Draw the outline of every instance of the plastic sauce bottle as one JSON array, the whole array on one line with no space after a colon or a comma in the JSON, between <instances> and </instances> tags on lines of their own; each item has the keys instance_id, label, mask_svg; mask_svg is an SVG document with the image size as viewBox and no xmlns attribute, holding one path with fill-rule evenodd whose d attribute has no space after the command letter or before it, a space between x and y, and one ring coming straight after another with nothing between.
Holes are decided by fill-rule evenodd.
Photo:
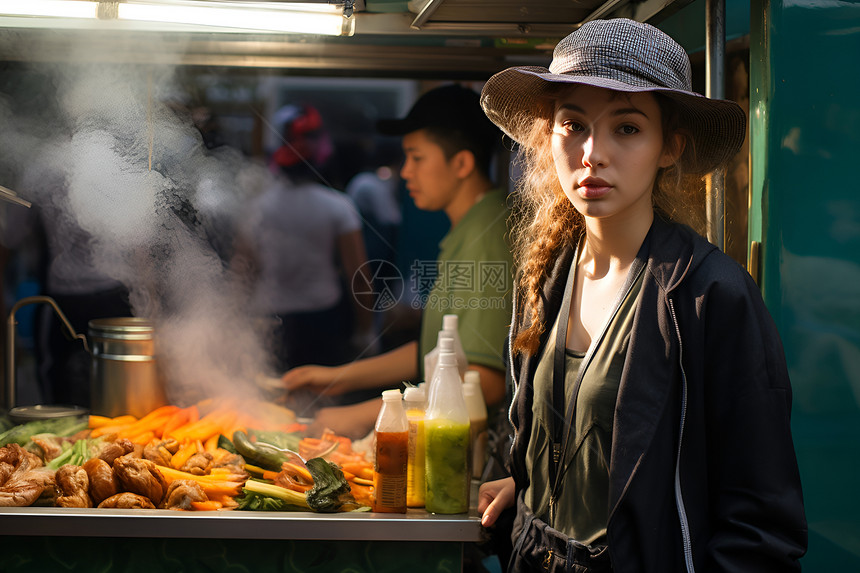
<instances>
[{"instance_id":1,"label":"plastic sauce bottle","mask_svg":"<svg viewBox=\"0 0 860 573\"><path fill-rule=\"evenodd\" d=\"M441 330L439 334L437 346L434 350L436 354L432 359L430 366L431 370L425 371L425 375L427 375L428 399L432 392L433 385L438 373L438 355L445 352L454 353L454 341L450 334ZM427 367L427 363L425 360L425 368Z\"/></svg>"},{"instance_id":2,"label":"plastic sauce bottle","mask_svg":"<svg viewBox=\"0 0 860 573\"><path fill-rule=\"evenodd\" d=\"M426 404L424 388L410 387L405 390L403 396L409 428L408 444L407 486L406 501L407 507L424 507L425 501L425 446L424 423Z\"/></svg>"},{"instance_id":3,"label":"plastic sauce bottle","mask_svg":"<svg viewBox=\"0 0 860 573\"><path fill-rule=\"evenodd\" d=\"M458 323L458 316L455 314L447 314L443 316L443 331L450 332L454 341L454 350L456 357L459 374L462 379L468 367L468 361L459 336Z\"/></svg>"},{"instance_id":4,"label":"plastic sauce bottle","mask_svg":"<svg viewBox=\"0 0 860 573\"><path fill-rule=\"evenodd\" d=\"M480 373L473 370L466 371L463 387L463 392L470 418L470 438L472 478L480 478L487 461L488 449L488 414L480 382Z\"/></svg>"},{"instance_id":5,"label":"plastic sauce bottle","mask_svg":"<svg viewBox=\"0 0 860 573\"><path fill-rule=\"evenodd\" d=\"M399 390L387 390L382 393L383 403L375 425L375 435L376 441L374 471L374 491L373 512L406 513L407 466L408 456L408 422Z\"/></svg>"},{"instance_id":6,"label":"plastic sauce bottle","mask_svg":"<svg viewBox=\"0 0 860 573\"><path fill-rule=\"evenodd\" d=\"M432 382L427 413L425 419L425 444L426 484L425 507L428 512L443 514L463 513L468 511L471 481L469 451L470 429L469 416L463 396L462 386L454 352L440 352L437 373Z\"/></svg>"},{"instance_id":7,"label":"plastic sauce bottle","mask_svg":"<svg viewBox=\"0 0 860 573\"><path fill-rule=\"evenodd\" d=\"M453 349L457 358L457 364L460 376L463 377L468 367L468 361L464 349L460 340L458 326L458 316L454 314L443 315L443 328L439 331L437 339L437 345L426 354L424 358L424 376L427 381L431 381L434 375L439 353L442 348L441 340L449 337L453 339Z\"/></svg>"},{"instance_id":8,"label":"plastic sauce bottle","mask_svg":"<svg viewBox=\"0 0 860 573\"><path fill-rule=\"evenodd\" d=\"M441 350L446 349L453 351L454 345L453 336L450 331L440 330L437 335L437 345L424 356L424 374L426 382L432 382L438 362L438 355Z\"/></svg>"}]
</instances>

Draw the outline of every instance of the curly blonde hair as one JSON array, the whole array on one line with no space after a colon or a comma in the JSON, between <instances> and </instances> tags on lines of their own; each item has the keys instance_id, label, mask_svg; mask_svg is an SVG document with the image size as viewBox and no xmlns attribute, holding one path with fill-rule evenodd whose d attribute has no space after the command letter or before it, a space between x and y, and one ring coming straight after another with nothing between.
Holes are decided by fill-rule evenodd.
<instances>
[{"instance_id":1,"label":"curly blonde hair","mask_svg":"<svg viewBox=\"0 0 860 573\"><path fill-rule=\"evenodd\" d=\"M516 132L521 133L519 154L516 160L522 170L513 198L514 213L512 233L514 262L517 268L517 298L518 320L531 319L528 327L520 331L512 342L513 352L534 354L538 349L540 338L547 326L543 314L543 288L557 258L565 246L576 244L586 232L584 218L574 207L563 191L557 177L551 147L551 141L554 94L538 102L540 115L523 114L515 118ZM670 99L659 94L654 94L661 109L664 145L673 146L677 144L676 133L683 137L684 151L673 165L659 170L652 195L654 210L664 218L689 225L701 233L704 229L702 181L700 177L688 176L686 167L695 157L694 142L683 127L684 120Z\"/></svg>"}]
</instances>

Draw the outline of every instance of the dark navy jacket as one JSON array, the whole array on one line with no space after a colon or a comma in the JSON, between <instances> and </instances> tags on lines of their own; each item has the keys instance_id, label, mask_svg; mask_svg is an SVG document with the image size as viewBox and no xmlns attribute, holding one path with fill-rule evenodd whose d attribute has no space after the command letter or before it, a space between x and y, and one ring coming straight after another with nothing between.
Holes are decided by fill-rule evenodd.
<instances>
[{"instance_id":1,"label":"dark navy jacket","mask_svg":"<svg viewBox=\"0 0 860 573\"><path fill-rule=\"evenodd\" d=\"M799 558L806 552L807 532L800 480L790 429L791 389L781 341L755 283L741 266L691 230L656 217L650 233L650 250L616 404L611 457L608 541L615 573L734 572L738 573L800 571ZM518 491L526 486L528 478L524 462L531 421L531 382L537 363L535 356L512 355L514 394L510 417L515 429L511 463ZM573 253L572 247L561 254L544 289L547 333L559 309ZM516 308L511 341L525 325L516 323Z\"/></svg>"}]
</instances>

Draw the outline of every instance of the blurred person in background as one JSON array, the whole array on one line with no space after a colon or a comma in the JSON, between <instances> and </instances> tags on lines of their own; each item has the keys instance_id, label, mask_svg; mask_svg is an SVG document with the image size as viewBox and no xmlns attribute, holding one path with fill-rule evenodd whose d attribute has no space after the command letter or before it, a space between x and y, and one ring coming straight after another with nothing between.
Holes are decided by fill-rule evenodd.
<instances>
[{"instance_id":1,"label":"blurred person in background","mask_svg":"<svg viewBox=\"0 0 860 573\"><path fill-rule=\"evenodd\" d=\"M510 320L511 253L506 239L508 212L505 191L494 188L490 174L495 148L501 140L501 133L488 120L480 107L478 93L458 85L447 85L427 92L414 105L405 118L379 121L378 128L385 135L400 135L406 159L400 173L416 206L425 211L443 211L451 221L451 229L441 242L437 261L416 261L414 265L424 270L423 279L434 284L423 307L420 337L383 354L333 367L311 365L292 369L284 374L283 381L288 391L307 388L324 395L338 395L355 390L374 390L377 397L384 388L397 388L404 380L419 381L431 375L423 372L423 357L436 346L443 314L458 314L459 334L471 369L479 371L485 399L490 406L503 403L505 395L503 360L504 342ZM382 399L376 398L344 406L320 409L308 431L312 435L327 428L348 437L362 437L371 431Z\"/></svg>"},{"instance_id":2,"label":"blurred person in background","mask_svg":"<svg viewBox=\"0 0 860 573\"><path fill-rule=\"evenodd\" d=\"M128 289L118 280L106 274L100 266L93 244L94 238L70 214L68 187L61 169L52 166L49 154L39 157L40 170L26 170L20 182L20 192L33 200L33 206L16 217L9 217L6 223L3 240L6 247L29 258L35 267L40 294L53 298L77 334L87 334L89 321L101 318L132 316ZM42 304L34 308L34 339L40 400L47 404L65 404L89 407L91 402L90 387L91 357L79 340L71 340L62 322L50 306ZM34 260L33 245L39 245L41 254Z\"/></svg>"},{"instance_id":3,"label":"blurred person in background","mask_svg":"<svg viewBox=\"0 0 860 573\"><path fill-rule=\"evenodd\" d=\"M239 227L233 266L249 279L252 312L259 316L277 317L281 322L275 352L277 363L281 370L305 364L337 364L351 359L373 340L370 294L355 295L347 289L366 259L359 215L352 201L344 194L326 185L318 171L331 155L332 145L324 129L320 113L312 106L288 105L277 111L272 121L281 134L283 144L273 153L270 164L275 174L272 184L253 200Z\"/></svg>"}]
</instances>

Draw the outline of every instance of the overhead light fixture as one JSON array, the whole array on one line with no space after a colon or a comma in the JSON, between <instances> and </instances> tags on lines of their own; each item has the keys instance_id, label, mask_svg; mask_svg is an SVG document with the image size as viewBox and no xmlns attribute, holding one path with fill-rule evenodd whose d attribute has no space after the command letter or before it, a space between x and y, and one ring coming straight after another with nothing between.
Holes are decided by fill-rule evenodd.
<instances>
[{"instance_id":1,"label":"overhead light fixture","mask_svg":"<svg viewBox=\"0 0 860 573\"><path fill-rule=\"evenodd\" d=\"M341 36L350 36L354 34L353 1L349 0L342 6L322 3L225 1L215 0L133 0L117 1L95 0L0 0L0 16L16 16L94 19L188 25L202 27L236 29L256 31Z\"/></svg>"}]
</instances>

